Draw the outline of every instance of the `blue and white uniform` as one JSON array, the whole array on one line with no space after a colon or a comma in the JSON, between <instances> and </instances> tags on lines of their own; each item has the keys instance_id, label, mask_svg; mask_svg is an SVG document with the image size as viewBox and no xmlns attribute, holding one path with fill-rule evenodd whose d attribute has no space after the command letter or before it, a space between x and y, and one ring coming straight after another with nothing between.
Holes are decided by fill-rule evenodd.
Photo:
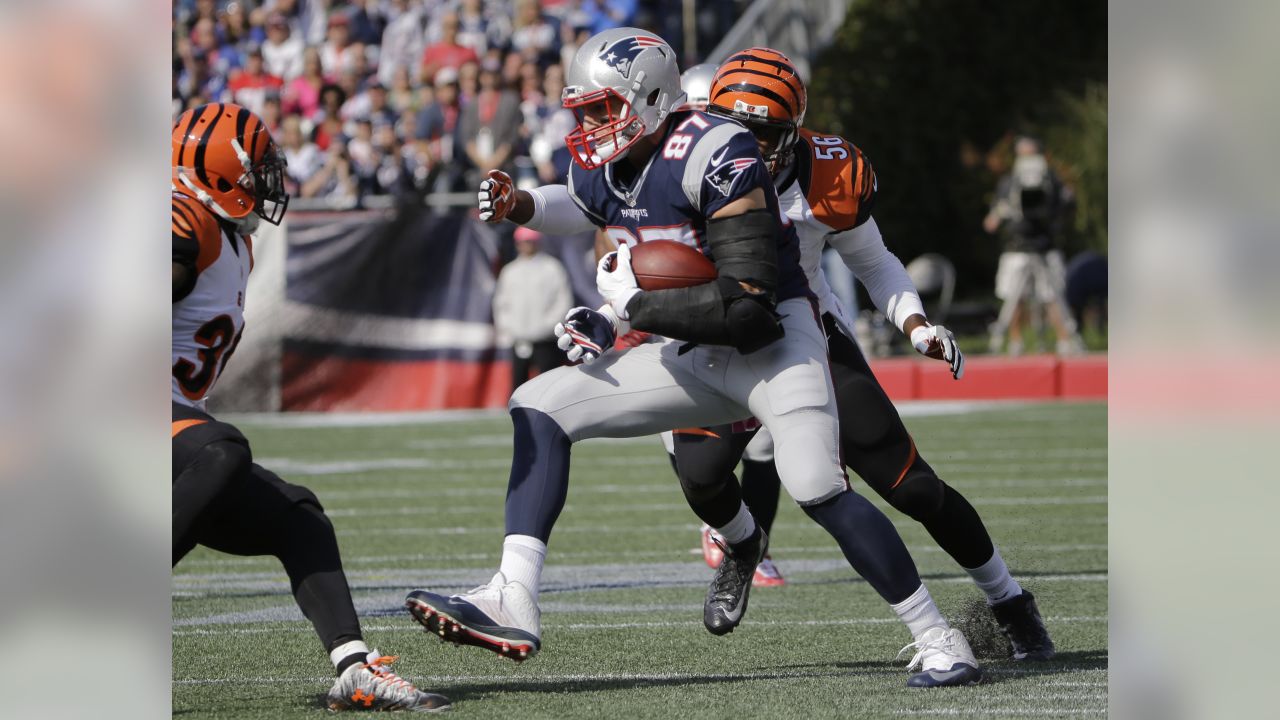
<instances>
[{"instance_id":1,"label":"blue and white uniform","mask_svg":"<svg viewBox=\"0 0 1280 720\"><path fill-rule=\"evenodd\" d=\"M698 249L714 261L706 241L706 220L731 202L758 188L764 189L769 210L784 223L778 248L779 268L778 301L809 296L807 280L801 266L798 238L790 220L781 212L768 170L760 159L754 137L737 122L693 111L673 113L662 147L628 185L615 177L617 162L591 172L574 166L568 176L568 192L590 222L607 232L615 243L632 245L654 239L676 240Z\"/></svg>"},{"instance_id":2,"label":"blue and white uniform","mask_svg":"<svg viewBox=\"0 0 1280 720\"><path fill-rule=\"evenodd\" d=\"M752 135L738 123L695 112L674 112L659 146L638 172L619 161L594 170L572 169L567 186L545 186L531 192L535 216L526 225L547 232L575 232L598 226L618 242L637 243L655 239L675 239L709 254L705 234L707 219L725 205L758 189L763 190L769 209L780 217L778 309L786 336L747 356L728 346L699 345L681 355L681 341L664 340L605 355L592 364L558 368L522 385L511 397L510 407L534 409L551 417L572 442L594 437L628 437L654 434L675 428L730 423L753 415L772 432L782 483L800 505L820 503L848 488L839 454L835 398L828 369L826 342L800 262L795 229L781 215L774 186ZM513 484L521 472L513 467Z\"/></svg>"}]
</instances>

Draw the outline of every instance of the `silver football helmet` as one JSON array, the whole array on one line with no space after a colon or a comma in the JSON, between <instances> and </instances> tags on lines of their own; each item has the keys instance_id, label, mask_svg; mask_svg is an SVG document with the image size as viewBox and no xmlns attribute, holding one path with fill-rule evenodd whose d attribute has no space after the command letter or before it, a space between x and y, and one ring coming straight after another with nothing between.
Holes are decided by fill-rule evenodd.
<instances>
[{"instance_id":1,"label":"silver football helmet","mask_svg":"<svg viewBox=\"0 0 1280 720\"><path fill-rule=\"evenodd\" d=\"M623 27L609 30L591 37L576 53L568 69L562 97L562 105L575 113L579 125L565 139L574 161L581 167L590 170L624 157L632 145L640 138L656 132L667 117L684 103L685 95L681 88L675 53L665 41L653 34L639 29Z\"/></svg>"},{"instance_id":2,"label":"silver football helmet","mask_svg":"<svg viewBox=\"0 0 1280 720\"><path fill-rule=\"evenodd\" d=\"M681 87L687 96L686 105L689 109L698 110L705 110L709 101L711 84L718 68L717 64L709 63L692 66L682 74L680 78Z\"/></svg>"}]
</instances>

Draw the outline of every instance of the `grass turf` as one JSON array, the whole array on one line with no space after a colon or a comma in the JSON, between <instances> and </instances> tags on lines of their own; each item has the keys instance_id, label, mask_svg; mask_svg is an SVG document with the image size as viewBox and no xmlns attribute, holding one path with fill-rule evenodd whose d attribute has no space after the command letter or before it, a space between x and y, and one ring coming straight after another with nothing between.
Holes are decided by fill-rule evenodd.
<instances>
[{"instance_id":1,"label":"grass turf","mask_svg":"<svg viewBox=\"0 0 1280 720\"><path fill-rule=\"evenodd\" d=\"M906 421L926 459L977 507L1016 577L1035 592L1060 653L1053 662L1023 666L993 655L984 661L986 680L978 687L926 691L905 689L905 661L893 657L911 638L878 596L848 568L833 541L784 497L774 528L772 554L789 585L753 591L748 618L733 634L717 639L701 628L701 603L711 572L696 553L696 526L656 439L586 442L575 447L570 495L552 539L542 598L544 652L521 666L476 648L455 648L421 632L402 607L404 593L418 586L451 593L482 583L496 570L501 545L503 501L510 455L509 423L504 416L387 426L299 427L240 422L260 463L317 492L337 527L348 574L369 645L401 657L394 669L420 686L452 697L452 716L474 718L789 718L938 716L1037 717L1106 715L1107 699L1106 409L1102 404L1047 404L986 407L936 414L909 412ZM290 596L287 580L275 559L233 557L198 548L173 571L173 714L189 718L315 718L333 676L328 659ZM892 510L860 483L854 485L894 519L943 613L965 628L975 648L999 654L1001 644L972 584L919 525Z\"/></svg>"}]
</instances>

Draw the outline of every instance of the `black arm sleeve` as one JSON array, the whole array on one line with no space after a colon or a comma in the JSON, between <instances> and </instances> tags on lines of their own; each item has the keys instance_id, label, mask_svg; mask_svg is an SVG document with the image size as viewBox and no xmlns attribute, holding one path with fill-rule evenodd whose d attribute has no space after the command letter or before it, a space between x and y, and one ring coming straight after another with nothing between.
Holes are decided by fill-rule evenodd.
<instances>
[{"instance_id":1,"label":"black arm sleeve","mask_svg":"<svg viewBox=\"0 0 1280 720\"><path fill-rule=\"evenodd\" d=\"M718 273L718 281L696 286L638 293L626 307L633 328L679 340L703 344L729 345L744 353L753 352L781 338L784 332L775 310L775 296L778 280L777 242L778 220L769 210L759 209L731 217L707 220L707 237ZM752 294L741 287L741 281L762 291Z\"/></svg>"},{"instance_id":2,"label":"black arm sleeve","mask_svg":"<svg viewBox=\"0 0 1280 720\"><path fill-rule=\"evenodd\" d=\"M180 234L176 230L173 234L173 263L175 270L173 277L173 302L175 303L186 297L194 287L198 276L197 261L199 250L199 245L195 238ZM180 272L176 270L177 266L181 268Z\"/></svg>"}]
</instances>

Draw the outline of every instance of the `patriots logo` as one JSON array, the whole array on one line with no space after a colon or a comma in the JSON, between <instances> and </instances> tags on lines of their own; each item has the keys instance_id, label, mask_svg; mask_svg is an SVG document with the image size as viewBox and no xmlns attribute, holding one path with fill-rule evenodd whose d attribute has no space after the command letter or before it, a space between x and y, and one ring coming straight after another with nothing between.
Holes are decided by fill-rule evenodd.
<instances>
[{"instance_id":1,"label":"patriots logo","mask_svg":"<svg viewBox=\"0 0 1280 720\"><path fill-rule=\"evenodd\" d=\"M706 181L723 195L728 197L739 176L756 163L756 158L740 158L727 161L715 167L706 177Z\"/></svg>"},{"instance_id":2,"label":"patriots logo","mask_svg":"<svg viewBox=\"0 0 1280 720\"><path fill-rule=\"evenodd\" d=\"M647 48L664 46L664 42L659 37L633 36L624 38L606 47L598 58L617 71L625 78L630 79L630 72L632 64L641 51Z\"/></svg>"}]
</instances>

